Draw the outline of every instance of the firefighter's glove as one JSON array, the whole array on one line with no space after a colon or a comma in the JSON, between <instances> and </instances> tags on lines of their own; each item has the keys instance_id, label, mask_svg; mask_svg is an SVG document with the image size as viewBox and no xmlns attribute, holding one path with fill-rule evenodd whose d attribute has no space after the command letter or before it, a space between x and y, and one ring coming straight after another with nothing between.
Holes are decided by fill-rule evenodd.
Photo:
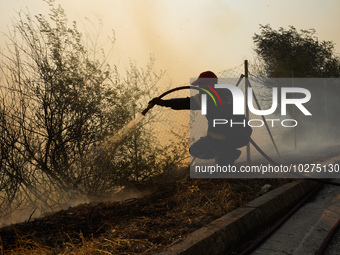
<instances>
[{"instance_id":1,"label":"firefighter's glove","mask_svg":"<svg viewBox=\"0 0 340 255\"><path fill-rule=\"evenodd\" d=\"M157 97L155 99L154 97L151 101L150 100L148 104L150 105L148 106L161 105L162 105L163 100Z\"/></svg>"}]
</instances>

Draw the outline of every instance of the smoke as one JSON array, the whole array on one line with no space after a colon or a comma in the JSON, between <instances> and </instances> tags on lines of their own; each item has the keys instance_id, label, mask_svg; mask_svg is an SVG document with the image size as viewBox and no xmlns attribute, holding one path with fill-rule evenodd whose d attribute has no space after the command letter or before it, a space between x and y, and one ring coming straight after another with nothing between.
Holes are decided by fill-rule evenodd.
<instances>
[{"instance_id":1,"label":"smoke","mask_svg":"<svg viewBox=\"0 0 340 255\"><path fill-rule=\"evenodd\" d=\"M39 199L35 199L35 194L29 194L27 190L27 196L31 198L21 202L17 206L13 203L10 208L7 208L7 211L3 211L5 208L1 211L2 215L0 218L0 227L27 221L31 221L33 220L61 210L67 210L68 208L76 206L80 204L91 202L90 198L85 195L81 192L77 190L69 190L59 194L53 194L56 192L52 192L54 197L48 199L58 201L58 203L51 203L50 201ZM10 209L14 207L14 210Z\"/></svg>"},{"instance_id":2,"label":"smoke","mask_svg":"<svg viewBox=\"0 0 340 255\"><path fill-rule=\"evenodd\" d=\"M231 44L233 33L237 30L238 18L224 1L217 0L213 1L203 1L196 5L192 2L174 1L150 1L132 1L127 8L127 13L133 13L130 15L132 28L131 34L135 31L136 48L140 51L146 54L152 53L156 58L157 64L169 74L170 74L172 79L182 82L189 82L189 77L197 77L200 72L208 70L219 71L226 68L230 62L228 58L228 52L234 50ZM222 61L226 65L221 65Z\"/></svg>"},{"instance_id":3,"label":"smoke","mask_svg":"<svg viewBox=\"0 0 340 255\"><path fill-rule=\"evenodd\" d=\"M118 187L116 191L111 191L105 192L99 195L86 195L82 193L77 190L71 190L63 194L64 198L58 198L59 204L52 206L45 201L26 202L17 208L15 210L4 215L0 219L0 228L13 224L30 221L32 221L35 219L43 217L61 210L66 210L72 207L87 203L114 202L123 201L136 198L141 198L155 191L155 187L146 186L141 184L136 183L136 184L129 183L124 186Z\"/></svg>"}]
</instances>

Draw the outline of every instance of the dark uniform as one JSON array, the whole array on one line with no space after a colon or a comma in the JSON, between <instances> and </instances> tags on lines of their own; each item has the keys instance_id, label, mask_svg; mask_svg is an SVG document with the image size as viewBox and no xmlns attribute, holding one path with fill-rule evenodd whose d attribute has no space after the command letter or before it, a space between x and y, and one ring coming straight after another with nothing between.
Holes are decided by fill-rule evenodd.
<instances>
[{"instance_id":1,"label":"dark uniform","mask_svg":"<svg viewBox=\"0 0 340 255\"><path fill-rule=\"evenodd\" d=\"M207 135L201 138L190 146L190 154L195 157L203 159L215 159L215 162L220 165L233 165L235 160L239 157L241 153L238 149L248 144L251 136L252 130L247 124L247 121L244 115L237 115L233 116L233 112L232 95L228 89L215 89L221 99L222 105L218 102L217 107L210 96L207 96L207 113L205 116L208 121L208 126ZM199 90L199 94L190 97L184 98L166 100L154 99L150 102L161 106L170 107L175 110L201 110L201 94L206 92ZM191 84L204 88L208 87L206 85L213 87L217 82L217 76L213 73L208 71L200 74L199 78ZM221 124L213 126L214 119L219 119L228 120L227 124Z\"/></svg>"}]
</instances>

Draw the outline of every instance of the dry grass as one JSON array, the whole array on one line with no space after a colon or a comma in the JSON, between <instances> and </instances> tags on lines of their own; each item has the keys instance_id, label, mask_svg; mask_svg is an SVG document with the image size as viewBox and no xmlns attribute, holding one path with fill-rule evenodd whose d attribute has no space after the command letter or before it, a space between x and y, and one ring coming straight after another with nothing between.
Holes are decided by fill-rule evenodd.
<instances>
[{"instance_id":1,"label":"dry grass","mask_svg":"<svg viewBox=\"0 0 340 255\"><path fill-rule=\"evenodd\" d=\"M236 179L222 180L194 179L186 178L171 184L169 182L164 189L138 200L131 200L124 203L101 203L97 205L81 205L59 213L25 224L20 224L0 230L0 235L2 239L0 250L2 254L128 254L150 254L164 250L170 246L183 240L187 234L194 231L215 219L239 207L243 206L257 196L263 185L268 183L275 187L282 185L288 181L283 179ZM10 237L11 231L15 231L15 237Z\"/></svg>"}]
</instances>

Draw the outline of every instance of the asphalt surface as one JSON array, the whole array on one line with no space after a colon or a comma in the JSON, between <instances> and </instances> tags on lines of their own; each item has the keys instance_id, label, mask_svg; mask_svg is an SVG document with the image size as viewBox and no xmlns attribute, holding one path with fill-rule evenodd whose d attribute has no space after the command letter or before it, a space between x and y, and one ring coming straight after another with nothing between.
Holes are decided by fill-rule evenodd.
<instances>
[{"instance_id":1,"label":"asphalt surface","mask_svg":"<svg viewBox=\"0 0 340 255\"><path fill-rule=\"evenodd\" d=\"M261 255L265 254L282 255L304 255L315 254L330 231L340 217L340 186L325 185L321 190L293 215L289 218L283 226L282 226L251 255ZM340 246L334 242L334 248L330 249L331 254L340 254L338 249L336 253L336 250Z\"/></svg>"}]
</instances>

